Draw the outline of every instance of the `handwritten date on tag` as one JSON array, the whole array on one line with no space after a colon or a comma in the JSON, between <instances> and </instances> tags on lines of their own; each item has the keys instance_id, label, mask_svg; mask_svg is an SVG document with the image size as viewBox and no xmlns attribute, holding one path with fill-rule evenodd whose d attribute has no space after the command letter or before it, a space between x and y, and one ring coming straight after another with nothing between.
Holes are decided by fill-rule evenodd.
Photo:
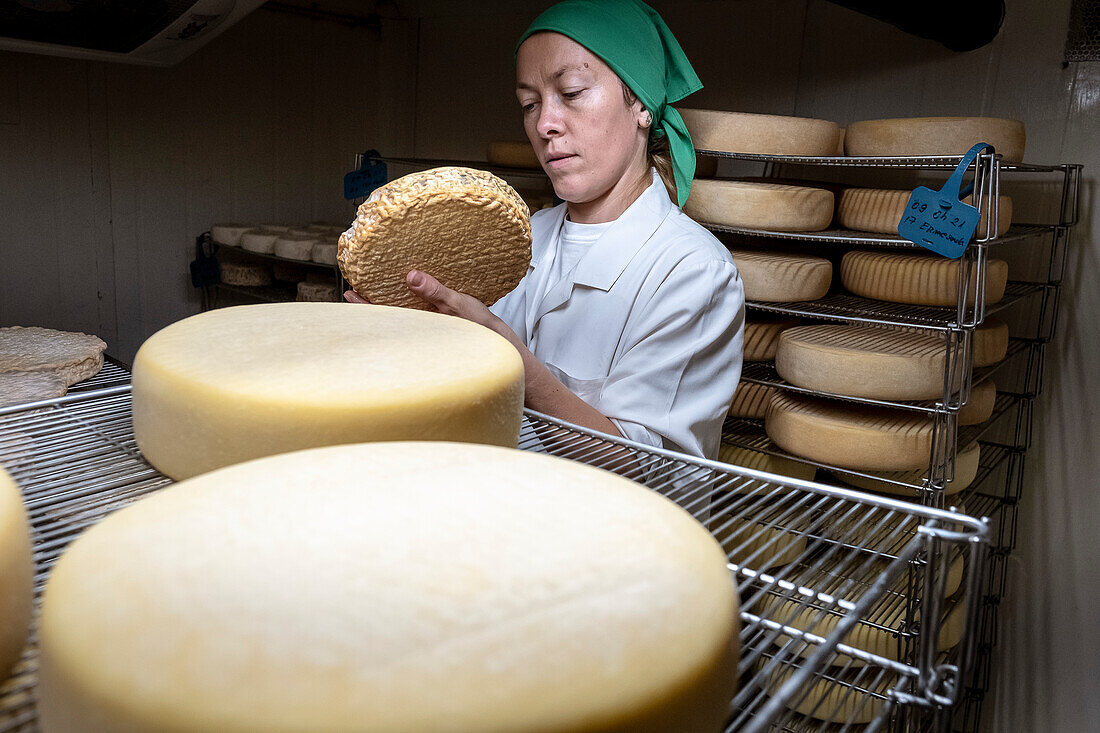
<instances>
[{"instance_id":1,"label":"handwritten date on tag","mask_svg":"<svg viewBox=\"0 0 1100 733\"><path fill-rule=\"evenodd\" d=\"M961 192L963 176L978 153L983 149L993 147L980 142L971 148L939 191L923 186L915 189L910 197L898 226L898 233L906 239L951 259L956 259L962 256L970 242L980 218L979 210L975 207L961 202L960 198L970 192Z\"/></svg>"}]
</instances>

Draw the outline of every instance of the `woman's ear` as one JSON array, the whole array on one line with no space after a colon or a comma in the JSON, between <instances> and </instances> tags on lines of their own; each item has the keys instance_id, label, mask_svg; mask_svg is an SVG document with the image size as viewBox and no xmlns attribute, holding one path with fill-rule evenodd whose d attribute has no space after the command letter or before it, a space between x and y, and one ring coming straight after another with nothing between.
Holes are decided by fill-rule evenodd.
<instances>
[{"instance_id":1,"label":"woman's ear","mask_svg":"<svg viewBox=\"0 0 1100 733\"><path fill-rule=\"evenodd\" d=\"M649 111L643 108L637 117L639 128L648 129L652 124L652 117Z\"/></svg>"}]
</instances>

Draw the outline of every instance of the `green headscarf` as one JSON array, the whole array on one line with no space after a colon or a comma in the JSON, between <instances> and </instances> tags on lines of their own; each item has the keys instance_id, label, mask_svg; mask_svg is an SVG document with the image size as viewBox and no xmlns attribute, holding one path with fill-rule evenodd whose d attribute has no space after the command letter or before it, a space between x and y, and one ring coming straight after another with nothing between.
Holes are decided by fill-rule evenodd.
<instances>
[{"instance_id":1,"label":"green headscarf","mask_svg":"<svg viewBox=\"0 0 1100 733\"><path fill-rule=\"evenodd\" d=\"M675 37L657 12L639 0L563 0L539 15L523 34L516 46L516 54L524 41L537 32L550 31L562 34L581 44L604 61L635 94L652 116L655 135L668 137L679 205L686 203L695 171L695 153L689 133L680 114L669 105L699 90L703 86Z\"/></svg>"}]
</instances>

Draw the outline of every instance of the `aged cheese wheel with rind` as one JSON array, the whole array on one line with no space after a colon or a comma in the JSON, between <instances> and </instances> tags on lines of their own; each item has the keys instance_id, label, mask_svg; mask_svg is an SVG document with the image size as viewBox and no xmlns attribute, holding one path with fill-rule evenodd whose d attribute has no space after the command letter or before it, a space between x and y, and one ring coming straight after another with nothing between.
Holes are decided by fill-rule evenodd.
<instances>
[{"instance_id":1,"label":"aged cheese wheel with rind","mask_svg":"<svg viewBox=\"0 0 1100 733\"><path fill-rule=\"evenodd\" d=\"M32 613L34 564L32 558L31 531L21 492L8 474L0 466L0 686L6 680L13 666L17 661L26 642Z\"/></svg>"},{"instance_id":2,"label":"aged cheese wheel with rind","mask_svg":"<svg viewBox=\"0 0 1100 733\"><path fill-rule=\"evenodd\" d=\"M759 230L796 232L818 231L828 228L833 218L834 200L832 192L824 189L755 181L695 180L689 197L683 208L685 214L702 223Z\"/></svg>"},{"instance_id":3,"label":"aged cheese wheel with rind","mask_svg":"<svg viewBox=\"0 0 1100 733\"><path fill-rule=\"evenodd\" d=\"M903 254L854 250L844 254L841 262L840 275L843 286L854 295L890 302L918 305L949 307L957 306L960 262L933 254ZM986 264L984 303L991 304L998 302L1004 295L1008 278L1008 264L1003 260L990 258ZM974 304L979 267L974 263L968 293L968 303Z\"/></svg>"},{"instance_id":4,"label":"aged cheese wheel with rind","mask_svg":"<svg viewBox=\"0 0 1100 733\"><path fill-rule=\"evenodd\" d=\"M907 484L911 487L921 486L927 475L927 469L897 472L875 472L876 479L841 471L832 471L833 475L851 486L867 491L913 498L919 494L918 490L900 485L896 482ZM980 464L980 444L975 441L968 446L959 450L955 457L953 480L945 483L943 491L945 496L954 495L968 488L975 478Z\"/></svg>"},{"instance_id":5,"label":"aged cheese wheel with rind","mask_svg":"<svg viewBox=\"0 0 1100 733\"><path fill-rule=\"evenodd\" d=\"M738 595L719 544L694 517L659 494L609 472L546 455L504 448L446 443L377 443L301 451L242 464L168 487L104 519L72 543L52 572L43 599L38 709L45 731L64 732L257 731L492 731L708 733L720 730L736 687L739 638Z\"/></svg>"},{"instance_id":6,"label":"aged cheese wheel with rind","mask_svg":"<svg viewBox=\"0 0 1100 733\"><path fill-rule=\"evenodd\" d=\"M279 237L275 243L273 253L279 257L303 261L311 261L314 247L322 242L315 233L289 233Z\"/></svg>"},{"instance_id":7,"label":"aged cheese wheel with rind","mask_svg":"<svg viewBox=\"0 0 1100 733\"><path fill-rule=\"evenodd\" d=\"M743 360L747 362L768 361L774 360L778 343L779 336L784 330L799 325L799 320L793 319L757 320L758 316L754 315L746 319L744 337Z\"/></svg>"},{"instance_id":8,"label":"aged cheese wheel with rind","mask_svg":"<svg viewBox=\"0 0 1100 733\"><path fill-rule=\"evenodd\" d=\"M742 279L746 300L762 302L790 302L814 300L825 297L832 282L832 263L827 259L810 255L753 250L730 249L731 253Z\"/></svg>"},{"instance_id":9,"label":"aged cheese wheel with rind","mask_svg":"<svg viewBox=\"0 0 1100 733\"><path fill-rule=\"evenodd\" d=\"M974 367L983 367L990 366L999 362L1005 358L1009 344L1009 330L1006 323L994 317L987 317L972 333L972 361Z\"/></svg>"},{"instance_id":10,"label":"aged cheese wheel with rind","mask_svg":"<svg viewBox=\"0 0 1100 733\"><path fill-rule=\"evenodd\" d=\"M275 245L282 233L260 229L258 230L251 230L242 234L240 240L240 247L245 250L260 254L274 254Z\"/></svg>"},{"instance_id":11,"label":"aged cheese wheel with rind","mask_svg":"<svg viewBox=\"0 0 1100 733\"><path fill-rule=\"evenodd\" d=\"M731 417L760 419L764 417L768 404L776 392L776 387L743 381L739 381L728 415Z\"/></svg>"},{"instance_id":12,"label":"aged cheese wheel with rind","mask_svg":"<svg viewBox=\"0 0 1100 733\"><path fill-rule=\"evenodd\" d=\"M845 151L850 156L895 157L918 156L963 156L975 143L982 142L992 144L1004 160L1017 162L1023 159L1026 141L1025 123L1012 119L985 117L920 117L867 120L849 123L845 133Z\"/></svg>"},{"instance_id":13,"label":"aged cheese wheel with rind","mask_svg":"<svg viewBox=\"0 0 1100 733\"><path fill-rule=\"evenodd\" d=\"M898 234L898 227L913 190L892 190L861 188L844 188L837 199L837 222L842 228L875 233ZM998 197L998 209L996 235L1001 236L1008 231L1012 220L1012 199L1003 195ZM988 222L988 212L982 211L974 236L979 238L985 235ZM972 196L967 196L962 202L972 205Z\"/></svg>"},{"instance_id":14,"label":"aged cheese wheel with rind","mask_svg":"<svg viewBox=\"0 0 1100 733\"><path fill-rule=\"evenodd\" d=\"M267 265L257 263L222 260L219 264L220 283L242 287L260 287L272 285L273 280L272 268Z\"/></svg>"},{"instance_id":15,"label":"aged cheese wheel with rind","mask_svg":"<svg viewBox=\"0 0 1100 733\"><path fill-rule=\"evenodd\" d=\"M678 110L683 118L696 149L723 152L771 155L819 156L833 156L837 150L840 128L836 123L825 120L799 117L684 108Z\"/></svg>"},{"instance_id":16,"label":"aged cheese wheel with rind","mask_svg":"<svg viewBox=\"0 0 1100 733\"><path fill-rule=\"evenodd\" d=\"M718 461L755 470L811 482L815 477L817 469L812 465L788 458L723 443L719 450Z\"/></svg>"},{"instance_id":17,"label":"aged cheese wheel with rind","mask_svg":"<svg viewBox=\"0 0 1100 733\"><path fill-rule=\"evenodd\" d=\"M240 242L241 238L244 233L253 229L255 225L233 224L216 224L211 226L211 239L217 244L229 246L240 246Z\"/></svg>"},{"instance_id":18,"label":"aged cheese wheel with rind","mask_svg":"<svg viewBox=\"0 0 1100 733\"><path fill-rule=\"evenodd\" d=\"M379 188L359 207L355 223L339 237L337 259L345 280L370 303L427 310L431 307L408 289L405 278L412 269L432 275L444 285L490 305L513 289L525 274L531 259L530 211L518 193L503 180L485 171L460 167L444 167L406 175Z\"/></svg>"},{"instance_id":19,"label":"aged cheese wheel with rind","mask_svg":"<svg viewBox=\"0 0 1100 733\"><path fill-rule=\"evenodd\" d=\"M972 386L967 403L959 409L957 418L958 424L962 426L979 424L984 422L990 418L995 408L996 396L996 384L990 377Z\"/></svg>"}]
</instances>

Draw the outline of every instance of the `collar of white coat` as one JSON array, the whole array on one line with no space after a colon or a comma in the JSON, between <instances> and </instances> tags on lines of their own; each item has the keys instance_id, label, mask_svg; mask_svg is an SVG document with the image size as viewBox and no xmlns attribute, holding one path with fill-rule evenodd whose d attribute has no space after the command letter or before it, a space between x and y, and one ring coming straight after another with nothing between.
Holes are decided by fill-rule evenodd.
<instances>
[{"instance_id":1,"label":"collar of white coat","mask_svg":"<svg viewBox=\"0 0 1100 733\"><path fill-rule=\"evenodd\" d=\"M651 170L652 184L614 222L592 246L579 261L573 274L572 283L609 291L638 252L650 239L674 208L663 182L655 170ZM556 218L547 223L553 234L548 243L557 242L567 213L567 204L557 206L553 213ZM540 261L532 263L532 269L537 268L549 253L549 245L540 255Z\"/></svg>"}]
</instances>

